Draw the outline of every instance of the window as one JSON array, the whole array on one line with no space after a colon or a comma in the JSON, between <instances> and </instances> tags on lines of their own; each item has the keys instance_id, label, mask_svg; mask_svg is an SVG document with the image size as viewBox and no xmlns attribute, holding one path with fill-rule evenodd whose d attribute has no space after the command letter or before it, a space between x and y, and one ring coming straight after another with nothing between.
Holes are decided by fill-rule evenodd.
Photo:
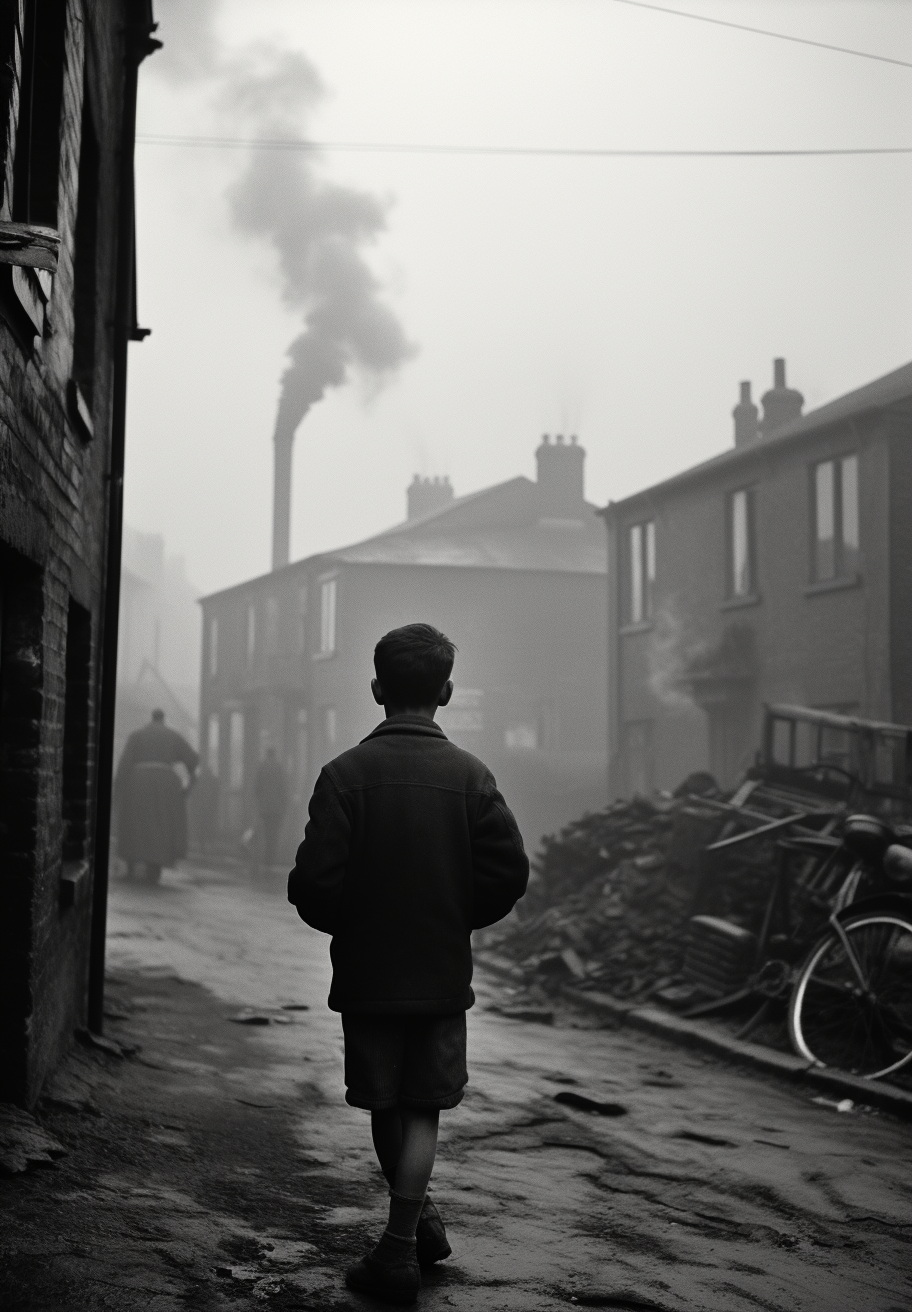
<instances>
[{"instance_id":1,"label":"window","mask_svg":"<svg viewBox=\"0 0 912 1312\"><path fill-rule=\"evenodd\" d=\"M256 607L251 603L247 608L246 615L246 662L248 670L253 667L256 647Z\"/></svg>"},{"instance_id":2,"label":"window","mask_svg":"<svg viewBox=\"0 0 912 1312\"><path fill-rule=\"evenodd\" d=\"M232 790L239 791L243 788L244 768L243 756L244 752L244 720L243 713L238 710L231 710L229 718L229 786Z\"/></svg>"},{"instance_id":3,"label":"window","mask_svg":"<svg viewBox=\"0 0 912 1312\"><path fill-rule=\"evenodd\" d=\"M64 861L80 861L86 856L90 822L89 791L91 662L91 617L88 611L71 600L68 608L65 665L65 689L62 790L62 817L64 826L63 857Z\"/></svg>"},{"instance_id":4,"label":"window","mask_svg":"<svg viewBox=\"0 0 912 1312\"><path fill-rule=\"evenodd\" d=\"M301 653L307 650L307 624L308 590L307 586L303 585L299 590L298 597L298 626L299 646Z\"/></svg>"},{"instance_id":5,"label":"window","mask_svg":"<svg viewBox=\"0 0 912 1312\"><path fill-rule=\"evenodd\" d=\"M206 763L209 771L215 778L219 775L220 760L219 756L220 742L220 718L218 713L211 713L208 718L207 727L206 752Z\"/></svg>"},{"instance_id":6,"label":"window","mask_svg":"<svg viewBox=\"0 0 912 1312\"><path fill-rule=\"evenodd\" d=\"M57 217L61 131L60 126L65 55L66 0L26 0L23 39L22 73L15 149L12 216L15 221L57 227Z\"/></svg>"},{"instance_id":7,"label":"window","mask_svg":"<svg viewBox=\"0 0 912 1312\"><path fill-rule=\"evenodd\" d=\"M329 655L335 652L336 644L337 579L332 579L321 582L321 606L320 655Z\"/></svg>"},{"instance_id":8,"label":"window","mask_svg":"<svg viewBox=\"0 0 912 1312\"><path fill-rule=\"evenodd\" d=\"M757 591L755 527L755 491L752 487L734 491L730 496L728 504L728 567L727 594L731 599L753 597Z\"/></svg>"},{"instance_id":9,"label":"window","mask_svg":"<svg viewBox=\"0 0 912 1312\"><path fill-rule=\"evenodd\" d=\"M279 638L280 616L279 600L276 596L272 595L266 598L265 611L265 625L264 646L267 654L274 655L279 651Z\"/></svg>"},{"instance_id":10,"label":"window","mask_svg":"<svg viewBox=\"0 0 912 1312\"><path fill-rule=\"evenodd\" d=\"M209 630L209 673L211 678L217 677L218 669L218 650L219 628L217 617L212 617L210 621Z\"/></svg>"},{"instance_id":11,"label":"window","mask_svg":"<svg viewBox=\"0 0 912 1312\"><path fill-rule=\"evenodd\" d=\"M651 619L653 613L656 560L655 522L649 521L631 526L628 531L628 594L627 621L632 624L642 623Z\"/></svg>"},{"instance_id":12,"label":"window","mask_svg":"<svg viewBox=\"0 0 912 1312\"><path fill-rule=\"evenodd\" d=\"M74 262L74 341L73 376L91 412L93 400L97 329L96 301L99 176L100 160L98 143L92 118L88 77L84 74L84 83L78 181L78 194Z\"/></svg>"},{"instance_id":13,"label":"window","mask_svg":"<svg viewBox=\"0 0 912 1312\"><path fill-rule=\"evenodd\" d=\"M812 469L812 505L813 525L812 548L812 580L818 582L853 576L858 570L860 541L859 526L858 461L856 454L818 463Z\"/></svg>"}]
</instances>

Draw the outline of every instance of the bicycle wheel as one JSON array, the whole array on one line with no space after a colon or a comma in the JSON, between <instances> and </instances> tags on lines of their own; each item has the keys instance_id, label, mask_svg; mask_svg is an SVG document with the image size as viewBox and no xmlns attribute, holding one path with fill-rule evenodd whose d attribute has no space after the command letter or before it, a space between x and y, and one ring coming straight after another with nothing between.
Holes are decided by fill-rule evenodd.
<instances>
[{"instance_id":1,"label":"bicycle wheel","mask_svg":"<svg viewBox=\"0 0 912 1312\"><path fill-rule=\"evenodd\" d=\"M789 1033L798 1054L823 1066L834 1066L866 1078L877 1078L899 1069L912 1059L912 923L900 913L860 913L842 924L850 951L839 935L832 931L814 948L798 976L789 1005Z\"/></svg>"}]
</instances>

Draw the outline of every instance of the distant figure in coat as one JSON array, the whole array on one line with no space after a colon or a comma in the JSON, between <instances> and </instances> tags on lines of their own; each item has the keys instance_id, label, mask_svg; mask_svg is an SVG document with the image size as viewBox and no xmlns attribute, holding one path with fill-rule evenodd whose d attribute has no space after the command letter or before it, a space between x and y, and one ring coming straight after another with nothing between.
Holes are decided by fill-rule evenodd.
<instances>
[{"instance_id":1,"label":"distant figure in coat","mask_svg":"<svg viewBox=\"0 0 912 1312\"><path fill-rule=\"evenodd\" d=\"M262 836L261 859L265 866L275 865L277 844L288 806L289 788L286 773L278 760L275 748L269 747L257 771L254 786L254 790L259 816L259 828Z\"/></svg>"},{"instance_id":2,"label":"distant figure in coat","mask_svg":"<svg viewBox=\"0 0 912 1312\"><path fill-rule=\"evenodd\" d=\"M158 883L162 868L172 866L187 853L187 828L186 795L193 783L199 763L199 755L180 734L166 726L164 711L155 709L147 725L129 736L120 760L115 781L115 797L118 813L118 853L128 866L128 877L134 877L137 866L143 865L148 882ZM190 779L185 787L174 767L179 764L184 766Z\"/></svg>"}]
</instances>

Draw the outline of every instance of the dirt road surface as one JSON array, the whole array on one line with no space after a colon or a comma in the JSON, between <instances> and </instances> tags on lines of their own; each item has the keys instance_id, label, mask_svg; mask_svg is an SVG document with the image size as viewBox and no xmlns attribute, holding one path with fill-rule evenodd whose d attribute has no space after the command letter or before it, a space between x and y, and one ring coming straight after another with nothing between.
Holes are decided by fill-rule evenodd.
<instances>
[{"instance_id":1,"label":"dirt road surface","mask_svg":"<svg viewBox=\"0 0 912 1312\"><path fill-rule=\"evenodd\" d=\"M277 878L255 886L236 873L194 868L167 873L160 889L115 884L110 919L108 1035L141 1050L124 1059L78 1047L39 1108L41 1120L69 1150L55 1168L0 1181L3 1312L93 1312L97 1309L312 1309L319 1312L380 1306L344 1289L344 1266L369 1247L385 1223L385 1186L371 1156L368 1117L343 1103L340 1019L327 1011L328 941L298 921ZM811 1094L632 1031L604 1029L567 1012L552 1026L504 1018L491 1008L509 1001L499 980L481 977L470 1021L470 1088L462 1107L443 1115L440 1155L431 1188L449 1229L455 1256L428 1274L419 1307L474 1312L535 1312L572 1306L698 1312L906 1312L912 1305L912 1126L861 1109L841 1114ZM603 1106L574 1106L567 1094Z\"/></svg>"}]
</instances>

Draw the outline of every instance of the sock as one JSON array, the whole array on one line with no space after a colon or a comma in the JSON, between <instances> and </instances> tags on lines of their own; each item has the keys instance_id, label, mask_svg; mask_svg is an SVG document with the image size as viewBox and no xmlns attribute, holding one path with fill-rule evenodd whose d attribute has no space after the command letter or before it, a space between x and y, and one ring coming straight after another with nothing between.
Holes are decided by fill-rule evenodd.
<instances>
[{"instance_id":1,"label":"sock","mask_svg":"<svg viewBox=\"0 0 912 1312\"><path fill-rule=\"evenodd\" d=\"M415 1198L396 1193L392 1188L389 1192L390 1201L387 1233L401 1238L410 1239L414 1238L424 1202L424 1197Z\"/></svg>"}]
</instances>

